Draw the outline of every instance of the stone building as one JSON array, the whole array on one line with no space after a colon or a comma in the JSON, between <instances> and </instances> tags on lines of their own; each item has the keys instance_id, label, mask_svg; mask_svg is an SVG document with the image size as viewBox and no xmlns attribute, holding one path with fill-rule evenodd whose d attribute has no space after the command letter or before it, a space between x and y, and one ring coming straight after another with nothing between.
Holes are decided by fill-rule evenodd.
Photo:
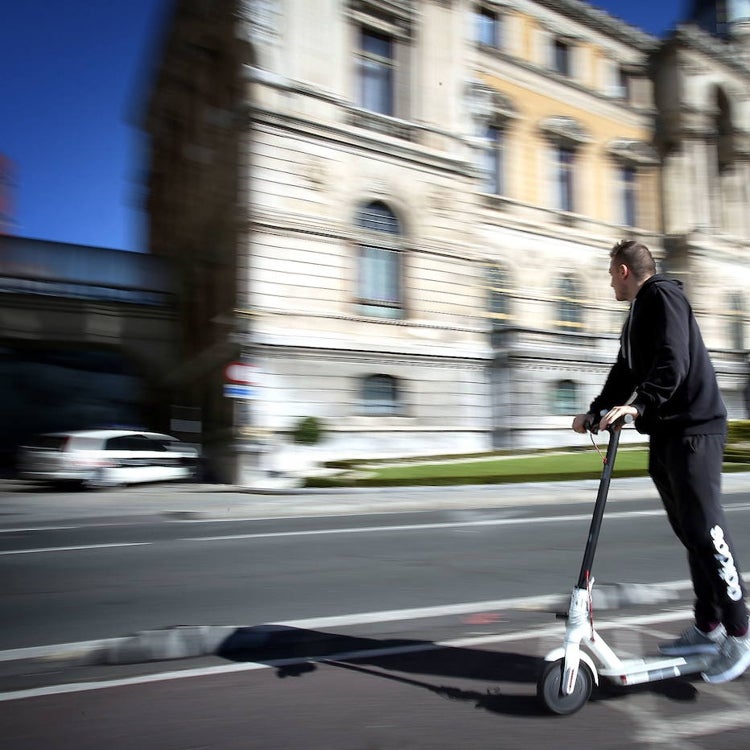
<instances>
[{"instance_id":1,"label":"stone building","mask_svg":"<svg viewBox=\"0 0 750 750\"><path fill-rule=\"evenodd\" d=\"M219 471L241 481L245 467L258 465L258 447L268 450L260 465L274 467L299 420L313 415L326 426L318 457L453 453L570 443L570 418L595 395L615 354L624 311L609 290L607 249L624 236L643 239L668 269L686 278L735 417L748 369L743 330L747 325L748 246L744 93L750 77L727 29L683 27L662 41L579 0L248 0L233 2L177 1L146 117L153 147L148 196L152 253L170 257L180 270L183 369L174 384L182 404L202 408L206 451L215 456ZM253 367L252 401L224 397L225 365L236 358ZM697 2L691 17L708 25L714 18Z\"/></svg>"},{"instance_id":2,"label":"stone building","mask_svg":"<svg viewBox=\"0 0 750 750\"><path fill-rule=\"evenodd\" d=\"M665 264L671 274L683 278L713 358L731 418L750 416L748 365L748 312L750 281L750 19L750 3L694 1L689 18L693 23L680 25L653 56L652 67L658 113L655 142L662 164Z\"/></svg>"}]
</instances>

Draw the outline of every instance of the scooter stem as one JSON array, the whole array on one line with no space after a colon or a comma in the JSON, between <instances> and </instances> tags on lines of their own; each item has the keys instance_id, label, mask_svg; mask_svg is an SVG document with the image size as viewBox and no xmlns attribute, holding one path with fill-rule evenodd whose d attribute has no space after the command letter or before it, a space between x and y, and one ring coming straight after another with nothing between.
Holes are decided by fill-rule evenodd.
<instances>
[{"instance_id":1,"label":"scooter stem","mask_svg":"<svg viewBox=\"0 0 750 750\"><path fill-rule=\"evenodd\" d=\"M609 441L596 500L577 584L578 589L588 590L592 566L604 514L610 482L614 468L615 460L620 437L620 428L608 428L609 436Z\"/></svg>"}]
</instances>

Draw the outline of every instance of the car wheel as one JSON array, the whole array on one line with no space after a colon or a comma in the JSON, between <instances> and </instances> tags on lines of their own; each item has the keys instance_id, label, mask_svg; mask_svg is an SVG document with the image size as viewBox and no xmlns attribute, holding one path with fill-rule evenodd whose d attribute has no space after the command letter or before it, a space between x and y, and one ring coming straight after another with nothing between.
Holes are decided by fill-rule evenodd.
<instances>
[{"instance_id":1,"label":"car wheel","mask_svg":"<svg viewBox=\"0 0 750 750\"><path fill-rule=\"evenodd\" d=\"M110 478L107 473L106 469L97 469L85 483L86 488L95 490L116 487L122 484Z\"/></svg>"}]
</instances>

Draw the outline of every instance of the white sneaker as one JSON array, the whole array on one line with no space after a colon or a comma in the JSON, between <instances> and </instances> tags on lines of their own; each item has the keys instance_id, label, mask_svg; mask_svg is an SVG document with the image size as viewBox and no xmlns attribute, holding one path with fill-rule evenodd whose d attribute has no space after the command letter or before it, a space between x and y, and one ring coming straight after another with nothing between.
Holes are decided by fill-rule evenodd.
<instances>
[{"instance_id":1,"label":"white sneaker","mask_svg":"<svg viewBox=\"0 0 750 750\"><path fill-rule=\"evenodd\" d=\"M669 656L686 656L698 654L718 654L726 638L726 629L720 624L711 632L705 633L693 625L686 629L675 641L658 645L658 649L661 654Z\"/></svg>"},{"instance_id":2,"label":"white sneaker","mask_svg":"<svg viewBox=\"0 0 750 750\"><path fill-rule=\"evenodd\" d=\"M737 637L733 636L727 636L716 659L711 662L708 667L702 674L703 679L710 683L720 683L732 680L744 673L750 666L750 636Z\"/></svg>"}]
</instances>

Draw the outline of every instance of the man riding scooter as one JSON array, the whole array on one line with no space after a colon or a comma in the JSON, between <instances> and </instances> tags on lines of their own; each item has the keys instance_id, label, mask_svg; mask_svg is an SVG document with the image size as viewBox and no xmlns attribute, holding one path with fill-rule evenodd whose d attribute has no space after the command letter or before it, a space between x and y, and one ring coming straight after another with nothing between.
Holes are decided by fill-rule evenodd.
<instances>
[{"instance_id":1,"label":"man riding scooter","mask_svg":"<svg viewBox=\"0 0 750 750\"><path fill-rule=\"evenodd\" d=\"M592 420L598 421L600 431L631 414L639 431L649 435L649 473L656 486L675 534L686 548L695 597L693 624L672 642L660 645L661 653L672 656L715 654L702 675L707 682L718 683L735 679L750 666L750 638L748 634L748 616L741 574L721 503L721 469L727 429L727 415L710 358L692 310L680 282L656 273L655 261L646 245L631 240L618 243L611 249L609 272L616 299L632 303L623 329L619 353L599 396L593 400L588 413L575 416L572 426L575 431L583 434Z\"/></svg>"}]
</instances>

